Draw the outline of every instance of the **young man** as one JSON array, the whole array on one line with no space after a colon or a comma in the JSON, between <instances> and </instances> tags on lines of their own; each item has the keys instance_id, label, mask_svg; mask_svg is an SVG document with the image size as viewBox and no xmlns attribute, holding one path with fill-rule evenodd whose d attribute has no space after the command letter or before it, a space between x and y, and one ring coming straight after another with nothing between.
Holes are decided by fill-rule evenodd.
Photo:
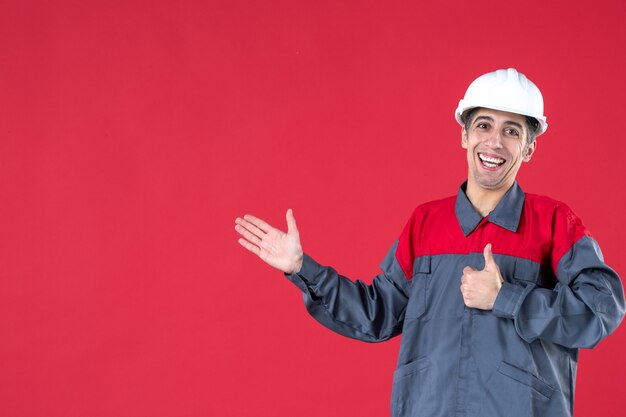
<instances>
[{"instance_id":1,"label":"young man","mask_svg":"<svg viewBox=\"0 0 626 417\"><path fill-rule=\"evenodd\" d=\"M384 273L374 278L372 285L353 282L303 254L293 212L287 210L287 234L250 215L235 219L240 244L283 273L304 292L307 309L318 322L341 334L368 342L383 341L401 333L403 337L393 386L392 416L477 416L481 417L550 416L572 416L578 348L594 346L616 329L624 314L624 294L618 275L604 263L600 249L577 216L565 205L550 198L524 193L514 179L522 163L530 160L536 147L535 137L547 130L541 93L532 82L512 68L483 75L470 85L455 114L462 127L462 147L467 150L468 177L456 196L419 205L380 266Z\"/></svg>"}]
</instances>

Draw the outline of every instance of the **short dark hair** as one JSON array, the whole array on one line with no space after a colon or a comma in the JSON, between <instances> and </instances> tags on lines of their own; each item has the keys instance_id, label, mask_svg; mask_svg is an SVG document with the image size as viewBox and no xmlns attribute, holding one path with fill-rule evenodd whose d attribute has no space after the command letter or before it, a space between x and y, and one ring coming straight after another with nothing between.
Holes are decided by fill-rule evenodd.
<instances>
[{"instance_id":1,"label":"short dark hair","mask_svg":"<svg viewBox=\"0 0 626 417\"><path fill-rule=\"evenodd\" d=\"M527 127L528 134L527 135L527 145L529 145L535 140L537 135L537 131L539 127L539 121L535 118L529 116L525 116ZM467 132L469 130L474 118L474 113L481 107L477 107L468 110L466 114L461 117L464 122L464 126Z\"/></svg>"}]
</instances>

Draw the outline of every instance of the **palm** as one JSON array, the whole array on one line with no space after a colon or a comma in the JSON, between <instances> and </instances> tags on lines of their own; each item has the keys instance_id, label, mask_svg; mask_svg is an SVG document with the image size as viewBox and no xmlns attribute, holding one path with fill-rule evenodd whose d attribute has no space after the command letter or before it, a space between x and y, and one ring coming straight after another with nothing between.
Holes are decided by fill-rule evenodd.
<instances>
[{"instance_id":1,"label":"palm","mask_svg":"<svg viewBox=\"0 0 626 417\"><path fill-rule=\"evenodd\" d=\"M259 247L259 257L270 265L278 269L283 270L294 269L291 263L292 255L298 252L301 248L297 234L289 234L277 229L273 228L265 234Z\"/></svg>"},{"instance_id":2,"label":"palm","mask_svg":"<svg viewBox=\"0 0 626 417\"><path fill-rule=\"evenodd\" d=\"M287 216L288 231L286 233L251 215L247 215L242 218L237 218L235 228L243 238L238 239L240 244L250 251L254 253L271 266L287 273L298 272L301 266L302 260L302 249L298 232L292 212L288 209Z\"/></svg>"}]
</instances>

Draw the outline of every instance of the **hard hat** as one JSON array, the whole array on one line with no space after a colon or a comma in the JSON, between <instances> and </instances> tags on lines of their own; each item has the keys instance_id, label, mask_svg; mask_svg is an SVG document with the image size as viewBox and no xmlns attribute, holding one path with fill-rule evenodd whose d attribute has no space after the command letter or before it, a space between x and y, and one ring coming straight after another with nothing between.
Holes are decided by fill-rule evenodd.
<instances>
[{"instance_id":1,"label":"hard hat","mask_svg":"<svg viewBox=\"0 0 626 417\"><path fill-rule=\"evenodd\" d=\"M461 99L455 113L455 118L460 125L464 126L463 116L466 111L475 108L480 107L515 113L535 118L539 123L536 133L537 137L547 130L546 118L543 114L544 108L542 94L535 84L513 68L499 70L482 75L472 82L468 88L463 99Z\"/></svg>"}]
</instances>

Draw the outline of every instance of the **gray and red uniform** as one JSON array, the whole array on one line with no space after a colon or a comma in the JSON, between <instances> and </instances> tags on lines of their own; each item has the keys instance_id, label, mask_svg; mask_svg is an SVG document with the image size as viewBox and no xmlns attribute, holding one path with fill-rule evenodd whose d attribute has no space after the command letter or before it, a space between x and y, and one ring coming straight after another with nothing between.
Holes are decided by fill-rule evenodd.
<instances>
[{"instance_id":1,"label":"gray and red uniform","mask_svg":"<svg viewBox=\"0 0 626 417\"><path fill-rule=\"evenodd\" d=\"M572 416L578 348L591 348L616 329L624 314L624 295L619 276L604 262L600 249L577 216L565 205L550 198L524 193L516 182L495 209L485 218L476 212L461 187L457 196L431 202L417 207L381 265L382 273L369 285L340 276L334 269L320 265L306 255L300 273L287 276L303 291L308 312L319 322L342 335L369 342L383 341L402 333L403 337L393 387L391 416L462 417ZM464 304L459 286L464 266L482 269L484 265L483 248L492 242L494 257L505 281L491 311L468 308Z\"/></svg>"}]
</instances>

